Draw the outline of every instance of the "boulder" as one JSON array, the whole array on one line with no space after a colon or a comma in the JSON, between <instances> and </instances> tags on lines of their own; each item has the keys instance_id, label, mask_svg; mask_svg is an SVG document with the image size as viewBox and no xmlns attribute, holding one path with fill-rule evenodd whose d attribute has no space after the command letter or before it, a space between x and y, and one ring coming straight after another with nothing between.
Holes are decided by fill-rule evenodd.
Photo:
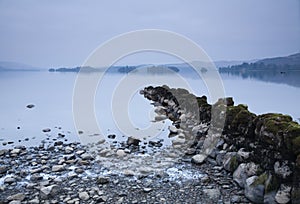
<instances>
[{"instance_id":1,"label":"boulder","mask_svg":"<svg viewBox=\"0 0 300 204\"><path fill-rule=\"evenodd\" d=\"M259 176L253 176L246 179L245 188L245 196L251 201L255 203L263 203L264 201L264 192L265 188L264 185L266 178L266 174L263 174L258 177Z\"/></svg>"},{"instance_id":2,"label":"boulder","mask_svg":"<svg viewBox=\"0 0 300 204\"><path fill-rule=\"evenodd\" d=\"M282 185L281 183L280 188L276 194L275 199L277 203L281 204L285 204L289 202L291 198L291 187L287 185L283 184Z\"/></svg>"},{"instance_id":3,"label":"boulder","mask_svg":"<svg viewBox=\"0 0 300 204\"><path fill-rule=\"evenodd\" d=\"M46 199L45 200L55 196L59 191L60 190L58 186L56 185L52 185L45 187L41 187L40 192L40 196L42 199Z\"/></svg>"},{"instance_id":4,"label":"boulder","mask_svg":"<svg viewBox=\"0 0 300 204\"><path fill-rule=\"evenodd\" d=\"M127 141L127 145L131 146L129 145L139 146L139 143L142 141L133 137L128 137Z\"/></svg>"},{"instance_id":5,"label":"boulder","mask_svg":"<svg viewBox=\"0 0 300 204\"><path fill-rule=\"evenodd\" d=\"M244 188L246 181L247 178L253 176L257 174L259 170L259 166L252 162L248 163L241 163L235 171L234 170L233 177L234 181L241 187Z\"/></svg>"},{"instance_id":6,"label":"boulder","mask_svg":"<svg viewBox=\"0 0 300 204\"><path fill-rule=\"evenodd\" d=\"M203 154L198 154L193 156L191 161L196 164L202 164L205 160L207 157L207 155Z\"/></svg>"}]
</instances>

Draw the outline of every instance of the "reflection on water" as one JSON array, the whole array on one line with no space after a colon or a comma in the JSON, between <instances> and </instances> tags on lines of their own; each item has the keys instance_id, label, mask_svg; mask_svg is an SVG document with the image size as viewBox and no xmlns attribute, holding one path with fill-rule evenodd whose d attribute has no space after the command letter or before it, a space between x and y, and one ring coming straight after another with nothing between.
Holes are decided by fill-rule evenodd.
<instances>
[{"instance_id":1,"label":"reflection on water","mask_svg":"<svg viewBox=\"0 0 300 204\"><path fill-rule=\"evenodd\" d=\"M39 145L41 140L54 142L58 138L59 140L78 141L78 137L74 127L72 111L72 103L73 89L77 73L24 72L0 72L0 91L1 95L0 106L0 148L7 147L20 144L25 145ZM204 82L192 71L187 72L165 73L161 69L160 73L155 73L148 72L135 74L134 72L129 75L126 73L107 73L99 84L95 98L95 111L98 123L102 130L102 133L105 137L109 134L116 134L119 139L124 141L128 134L124 129L128 121L121 116L127 115L136 134L142 134L143 137L152 137L154 136L142 131L153 125L150 121L154 118L153 108L148 101L141 96L138 92L145 85L159 85L166 84L171 87L184 87L198 96L207 95L210 102L209 93ZM270 83L262 81L258 81L251 78L242 78L238 76L224 74L222 77L226 95L234 97L236 104L241 103L248 104L251 111L259 114L269 112L278 112L292 115L294 119L300 118L300 111L297 107L300 96L299 87L286 85L279 83ZM168 131L169 122L161 123L157 124L157 137L165 137ZM52 131L45 133L41 131L45 128L50 128ZM122 88L127 87L128 83L131 84L129 92ZM34 108L25 108L29 104L35 104ZM13 144L4 146L1 143L14 142ZM123 93L125 98L119 97L123 94L114 94L116 93ZM178 83L178 79L182 79L182 83Z\"/></svg>"}]
</instances>

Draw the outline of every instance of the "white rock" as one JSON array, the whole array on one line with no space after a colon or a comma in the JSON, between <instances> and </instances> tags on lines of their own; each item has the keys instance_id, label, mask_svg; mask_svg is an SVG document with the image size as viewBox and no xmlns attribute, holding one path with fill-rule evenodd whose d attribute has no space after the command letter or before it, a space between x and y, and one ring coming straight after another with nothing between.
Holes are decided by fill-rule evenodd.
<instances>
[{"instance_id":1,"label":"white rock","mask_svg":"<svg viewBox=\"0 0 300 204\"><path fill-rule=\"evenodd\" d=\"M178 129L174 126L169 126L168 128L170 132L176 134L174 133L178 133Z\"/></svg>"},{"instance_id":2,"label":"white rock","mask_svg":"<svg viewBox=\"0 0 300 204\"><path fill-rule=\"evenodd\" d=\"M175 138L177 139L172 140L172 144L175 145L180 145L185 143L185 139L179 138Z\"/></svg>"},{"instance_id":3,"label":"white rock","mask_svg":"<svg viewBox=\"0 0 300 204\"><path fill-rule=\"evenodd\" d=\"M119 151L118 149L116 153L118 157L122 157L126 156L126 154L124 150L119 149Z\"/></svg>"},{"instance_id":4,"label":"white rock","mask_svg":"<svg viewBox=\"0 0 300 204\"><path fill-rule=\"evenodd\" d=\"M81 159L85 160L89 160L93 158L92 157L90 154L86 153L85 153L81 155L80 154Z\"/></svg>"},{"instance_id":5,"label":"white rock","mask_svg":"<svg viewBox=\"0 0 300 204\"><path fill-rule=\"evenodd\" d=\"M278 161L276 162L275 162L274 166L274 170L276 174L281 176L283 179L284 177L284 179L292 174L292 172L289 167L288 165L288 161L283 161L280 165L280 162Z\"/></svg>"},{"instance_id":6,"label":"white rock","mask_svg":"<svg viewBox=\"0 0 300 204\"><path fill-rule=\"evenodd\" d=\"M52 171L55 172L63 171L65 168L65 166L63 165L55 165L52 167Z\"/></svg>"},{"instance_id":7,"label":"white rock","mask_svg":"<svg viewBox=\"0 0 300 204\"><path fill-rule=\"evenodd\" d=\"M291 194L290 196L291 192L291 187L284 184L281 184L280 188L276 194L275 199L277 203L281 204L285 204L289 202L290 200Z\"/></svg>"},{"instance_id":8,"label":"white rock","mask_svg":"<svg viewBox=\"0 0 300 204\"><path fill-rule=\"evenodd\" d=\"M123 171L123 174L126 176L134 176L135 174L135 172L131 170L127 169Z\"/></svg>"},{"instance_id":9,"label":"white rock","mask_svg":"<svg viewBox=\"0 0 300 204\"><path fill-rule=\"evenodd\" d=\"M90 197L88 193L86 192L81 192L80 191L79 196L80 199L85 201L89 199Z\"/></svg>"},{"instance_id":10,"label":"white rock","mask_svg":"<svg viewBox=\"0 0 300 204\"><path fill-rule=\"evenodd\" d=\"M50 197L51 196L55 196L55 194L59 191L59 187L56 185L49 185L51 186L43 187L40 189L40 194L43 199L46 199Z\"/></svg>"},{"instance_id":11,"label":"white rock","mask_svg":"<svg viewBox=\"0 0 300 204\"><path fill-rule=\"evenodd\" d=\"M74 151L75 150L71 147L67 146L65 149L65 152L68 154Z\"/></svg>"},{"instance_id":12,"label":"white rock","mask_svg":"<svg viewBox=\"0 0 300 204\"><path fill-rule=\"evenodd\" d=\"M250 152L247 152L243 149L245 148L242 148L237 152L239 156L240 155L243 159L248 159L250 155Z\"/></svg>"},{"instance_id":13,"label":"white rock","mask_svg":"<svg viewBox=\"0 0 300 204\"><path fill-rule=\"evenodd\" d=\"M14 154L19 154L21 151L22 150L17 148L15 149L14 149L9 153Z\"/></svg>"},{"instance_id":14,"label":"white rock","mask_svg":"<svg viewBox=\"0 0 300 204\"><path fill-rule=\"evenodd\" d=\"M198 155L194 155L192 158L192 162L198 164L202 164L206 158L208 156L204 154L196 154Z\"/></svg>"},{"instance_id":15,"label":"white rock","mask_svg":"<svg viewBox=\"0 0 300 204\"><path fill-rule=\"evenodd\" d=\"M186 115L187 114L183 114L178 118L182 121L180 122L185 122L187 120Z\"/></svg>"}]
</instances>

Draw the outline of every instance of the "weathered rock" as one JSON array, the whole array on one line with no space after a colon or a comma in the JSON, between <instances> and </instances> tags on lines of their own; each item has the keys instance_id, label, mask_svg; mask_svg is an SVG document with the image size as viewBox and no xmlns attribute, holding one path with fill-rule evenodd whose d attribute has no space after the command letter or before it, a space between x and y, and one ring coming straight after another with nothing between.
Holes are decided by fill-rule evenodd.
<instances>
[{"instance_id":1,"label":"weathered rock","mask_svg":"<svg viewBox=\"0 0 300 204\"><path fill-rule=\"evenodd\" d=\"M252 162L248 163L241 163L235 171L234 170L233 177L234 181L238 183L239 186L243 188L245 187L246 179L249 177L253 176L257 174L259 170L259 166Z\"/></svg>"},{"instance_id":2,"label":"weathered rock","mask_svg":"<svg viewBox=\"0 0 300 204\"><path fill-rule=\"evenodd\" d=\"M280 188L276 194L275 199L277 203L281 204L285 204L289 202L291 197L291 187L284 184L282 184L281 183Z\"/></svg>"},{"instance_id":3,"label":"weathered rock","mask_svg":"<svg viewBox=\"0 0 300 204\"><path fill-rule=\"evenodd\" d=\"M246 179L245 190L245 196L250 200L255 203L263 203L264 201L264 180L263 182L261 181L260 180L258 176L253 176Z\"/></svg>"},{"instance_id":4,"label":"weathered rock","mask_svg":"<svg viewBox=\"0 0 300 204\"><path fill-rule=\"evenodd\" d=\"M205 160L207 157L207 155L203 154L196 154L198 155L194 155L192 158L192 162L198 164L202 164Z\"/></svg>"}]
</instances>

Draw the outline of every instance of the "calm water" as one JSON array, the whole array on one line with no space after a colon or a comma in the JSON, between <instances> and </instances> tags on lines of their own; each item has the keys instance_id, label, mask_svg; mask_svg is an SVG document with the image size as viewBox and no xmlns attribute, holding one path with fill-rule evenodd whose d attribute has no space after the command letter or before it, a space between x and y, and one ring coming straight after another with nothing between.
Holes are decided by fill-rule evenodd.
<instances>
[{"instance_id":1,"label":"calm water","mask_svg":"<svg viewBox=\"0 0 300 204\"><path fill-rule=\"evenodd\" d=\"M43 140L47 141L52 141L56 139L58 133L64 134L65 138L60 138L60 140L79 141L73 120L72 107L72 100L74 84L78 73L22 72L0 72L0 148L5 148L20 144L25 145L37 145ZM95 97L95 114L103 135L116 134L119 140L125 139L128 133L127 124L121 113L127 114L132 123L132 126L141 137L154 137L148 132L142 130L154 124L150 121L154 118L153 108L148 101L141 96L138 92L146 85L158 85L167 84L171 87L180 87L184 84L178 84L176 79L181 78L176 74L154 74L144 73L134 74L108 73L104 77L98 87ZM272 112L277 112L289 114L296 120L300 117L300 110L298 106L300 98L300 88L290 86L282 84L269 83L250 79L243 79L236 76L222 75L223 82L226 96L233 96L236 104L240 103L248 104L250 110L257 114ZM183 78L187 87L197 95L210 95L204 83L192 73L184 73ZM162 138L167 134L167 129L170 124L168 121L157 123L155 127L157 130L155 137ZM125 94L123 89L130 82L132 86L130 92ZM46 133L41 131L45 128L50 128L52 132ZM25 107L29 104L33 104L36 106L31 109ZM12 141L15 143L4 146L2 143Z\"/></svg>"}]
</instances>

